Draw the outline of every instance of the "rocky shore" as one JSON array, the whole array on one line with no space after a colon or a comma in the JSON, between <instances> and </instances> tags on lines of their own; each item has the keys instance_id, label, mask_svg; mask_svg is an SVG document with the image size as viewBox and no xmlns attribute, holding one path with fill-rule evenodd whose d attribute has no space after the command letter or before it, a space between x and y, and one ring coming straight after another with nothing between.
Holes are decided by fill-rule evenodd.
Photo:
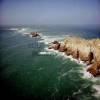
<instances>
[{"instance_id":1,"label":"rocky shore","mask_svg":"<svg viewBox=\"0 0 100 100\"><path fill-rule=\"evenodd\" d=\"M84 61L82 62L86 63L87 67L88 65L91 67L87 68L87 71L93 75L95 77L100 76L100 39L95 39L87 40L82 38L76 37L67 37L64 41L60 42L58 41L54 41L50 44L49 49L59 50L57 51L62 52L63 52L67 55L69 56L70 55L74 58L80 61Z\"/></svg>"}]
</instances>

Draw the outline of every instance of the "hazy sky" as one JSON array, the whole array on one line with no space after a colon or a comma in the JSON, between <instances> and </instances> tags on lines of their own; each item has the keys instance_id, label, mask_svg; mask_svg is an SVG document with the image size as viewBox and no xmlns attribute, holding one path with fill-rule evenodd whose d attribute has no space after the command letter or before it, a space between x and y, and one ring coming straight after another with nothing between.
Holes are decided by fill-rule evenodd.
<instances>
[{"instance_id":1,"label":"hazy sky","mask_svg":"<svg viewBox=\"0 0 100 100\"><path fill-rule=\"evenodd\" d=\"M8 25L29 24L59 24L76 25L88 25L86 24L95 25L100 25L100 0L0 0L0 13L1 11L0 16L0 24L3 25Z\"/></svg>"}]
</instances>

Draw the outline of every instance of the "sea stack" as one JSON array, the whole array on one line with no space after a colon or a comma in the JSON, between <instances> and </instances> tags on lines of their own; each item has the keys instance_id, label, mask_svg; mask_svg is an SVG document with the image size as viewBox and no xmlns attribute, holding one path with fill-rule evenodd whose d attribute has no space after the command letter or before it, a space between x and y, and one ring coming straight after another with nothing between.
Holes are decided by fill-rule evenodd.
<instances>
[{"instance_id":1,"label":"sea stack","mask_svg":"<svg viewBox=\"0 0 100 100\"><path fill-rule=\"evenodd\" d=\"M82 38L76 37L69 37L67 38L62 42L61 43L57 41L52 42L49 48L51 49L58 50L60 52L65 52L65 54L69 56L70 55L74 58L82 61L88 65L86 66L90 65L90 67L86 70L89 72L95 77L100 75L100 39L95 39L87 40Z\"/></svg>"},{"instance_id":2,"label":"sea stack","mask_svg":"<svg viewBox=\"0 0 100 100\"><path fill-rule=\"evenodd\" d=\"M40 36L38 32L31 32L30 35L31 33L32 37L35 37Z\"/></svg>"}]
</instances>

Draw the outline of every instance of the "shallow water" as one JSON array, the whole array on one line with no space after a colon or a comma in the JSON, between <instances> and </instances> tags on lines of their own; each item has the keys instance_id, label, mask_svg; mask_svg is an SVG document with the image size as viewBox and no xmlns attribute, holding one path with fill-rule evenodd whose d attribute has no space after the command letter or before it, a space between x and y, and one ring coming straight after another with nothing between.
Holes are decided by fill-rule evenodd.
<instances>
[{"instance_id":1,"label":"shallow water","mask_svg":"<svg viewBox=\"0 0 100 100\"><path fill-rule=\"evenodd\" d=\"M65 37L70 36L80 36L86 38L100 38L97 30L73 29L68 30L66 27L38 27L34 26L32 27L5 27L0 30L0 40L1 38L0 47L1 62L0 71L0 77L1 83L0 88L1 86L2 95L5 95L5 97L9 97L11 98L16 97L24 99L45 100L95 100L99 100L100 98L100 78L94 78L90 76L89 75L85 70L85 66L74 61L67 57L63 54L55 51L51 51L47 49L49 43L56 39L60 41L64 39ZM31 31L35 31L40 32L41 37L35 38L33 38L29 35L28 35Z\"/></svg>"}]
</instances>

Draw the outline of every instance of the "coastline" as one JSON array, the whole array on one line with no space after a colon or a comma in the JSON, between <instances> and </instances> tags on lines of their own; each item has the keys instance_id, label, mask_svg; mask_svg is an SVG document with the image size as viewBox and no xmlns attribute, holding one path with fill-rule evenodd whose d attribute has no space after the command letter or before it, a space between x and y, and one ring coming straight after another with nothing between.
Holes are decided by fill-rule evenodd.
<instances>
[{"instance_id":1,"label":"coastline","mask_svg":"<svg viewBox=\"0 0 100 100\"><path fill-rule=\"evenodd\" d=\"M48 49L52 49L63 53L69 57L70 57L70 56L76 60L76 62L84 63L86 67L86 71L90 73L92 76L96 77L100 76L100 39L95 39L87 40L83 38L77 37L67 37L64 41L60 42L58 41L54 41L50 44Z\"/></svg>"}]
</instances>

